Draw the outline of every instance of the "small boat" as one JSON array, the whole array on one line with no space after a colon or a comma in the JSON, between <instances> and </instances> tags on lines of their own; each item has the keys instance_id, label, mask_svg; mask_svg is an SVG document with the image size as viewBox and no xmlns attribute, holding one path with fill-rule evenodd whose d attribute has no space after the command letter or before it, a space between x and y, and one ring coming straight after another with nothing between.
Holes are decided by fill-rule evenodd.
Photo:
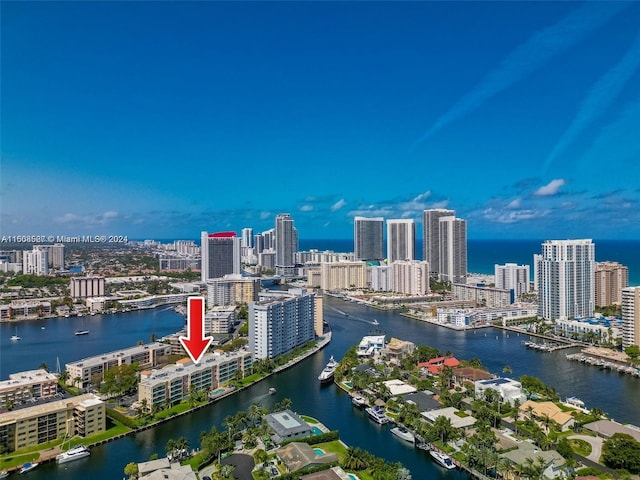
<instances>
[{"instance_id":1,"label":"small boat","mask_svg":"<svg viewBox=\"0 0 640 480\"><path fill-rule=\"evenodd\" d=\"M75 330L75 335L78 336L85 335L89 334L89 330L77 330L76 332Z\"/></svg>"},{"instance_id":2,"label":"small boat","mask_svg":"<svg viewBox=\"0 0 640 480\"><path fill-rule=\"evenodd\" d=\"M0 473L0 479L1 479L5 478L9 476L9 472L6 470L1 470Z\"/></svg>"},{"instance_id":3,"label":"small boat","mask_svg":"<svg viewBox=\"0 0 640 480\"><path fill-rule=\"evenodd\" d=\"M275 388L271 387L268 391L269 395L273 395L278 391Z\"/></svg>"},{"instance_id":4,"label":"small boat","mask_svg":"<svg viewBox=\"0 0 640 480\"><path fill-rule=\"evenodd\" d=\"M333 356L331 356L329 361L318 377L318 380L322 383L324 383L332 381L336 369L338 365Z\"/></svg>"},{"instance_id":5,"label":"small boat","mask_svg":"<svg viewBox=\"0 0 640 480\"><path fill-rule=\"evenodd\" d=\"M20 338L22 337L18 336L18 331L16 326L15 332L16 332L14 336L13 334L10 338L11 341L18 341L22 339Z\"/></svg>"},{"instance_id":6,"label":"small boat","mask_svg":"<svg viewBox=\"0 0 640 480\"><path fill-rule=\"evenodd\" d=\"M366 400L364 397L360 396L356 396L352 397L352 404L355 406L359 408L361 408L366 405Z\"/></svg>"},{"instance_id":7,"label":"small boat","mask_svg":"<svg viewBox=\"0 0 640 480\"><path fill-rule=\"evenodd\" d=\"M568 397L565 402L566 404L580 408L585 408L585 405L583 401L574 396L570 397Z\"/></svg>"},{"instance_id":8,"label":"small boat","mask_svg":"<svg viewBox=\"0 0 640 480\"><path fill-rule=\"evenodd\" d=\"M402 426L398 426L396 427L395 427L390 430L392 434L401 439L410 443L415 443L415 436L404 427Z\"/></svg>"},{"instance_id":9,"label":"small boat","mask_svg":"<svg viewBox=\"0 0 640 480\"><path fill-rule=\"evenodd\" d=\"M447 469L451 470L456 468L456 467L451 458L447 455L438 451L434 450L430 450L429 452L432 457L438 464Z\"/></svg>"},{"instance_id":10,"label":"small boat","mask_svg":"<svg viewBox=\"0 0 640 480\"><path fill-rule=\"evenodd\" d=\"M19 471L20 474L23 474L33 470L40 464L36 462L32 463L28 462L28 463L23 464L22 468Z\"/></svg>"},{"instance_id":11,"label":"small boat","mask_svg":"<svg viewBox=\"0 0 640 480\"><path fill-rule=\"evenodd\" d=\"M78 445L56 456L56 461L60 464L65 463L87 457L90 455L89 449L83 445Z\"/></svg>"},{"instance_id":12,"label":"small boat","mask_svg":"<svg viewBox=\"0 0 640 480\"><path fill-rule=\"evenodd\" d=\"M391 420L386 415L381 407L377 406L371 407L365 409L370 418L377 423L382 425L387 423Z\"/></svg>"},{"instance_id":13,"label":"small boat","mask_svg":"<svg viewBox=\"0 0 640 480\"><path fill-rule=\"evenodd\" d=\"M372 323L374 325L379 325L379 321L378 323L377 319L374 319Z\"/></svg>"},{"instance_id":14,"label":"small boat","mask_svg":"<svg viewBox=\"0 0 640 480\"><path fill-rule=\"evenodd\" d=\"M40 330L44 330L47 328L44 326L39 327L42 329Z\"/></svg>"}]
</instances>

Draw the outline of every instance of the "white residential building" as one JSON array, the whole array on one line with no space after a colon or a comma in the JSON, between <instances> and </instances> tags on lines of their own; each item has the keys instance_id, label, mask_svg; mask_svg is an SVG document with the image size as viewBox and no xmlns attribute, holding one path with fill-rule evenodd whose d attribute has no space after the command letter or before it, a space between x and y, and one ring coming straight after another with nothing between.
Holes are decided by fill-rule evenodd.
<instances>
[{"instance_id":1,"label":"white residential building","mask_svg":"<svg viewBox=\"0 0 640 480\"><path fill-rule=\"evenodd\" d=\"M49 274L49 267L48 252L45 250L40 250L34 247L33 251L24 251L23 256L23 274L28 275L34 275L43 276Z\"/></svg>"},{"instance_id":2,"label":"white residential building","mask_svg":"<svg viewBox=\"0 0 640 480\"><path fill-rule=\"evenodd\" d=\"M387 222L387 262L390 264L396 261L415 260L415 223L413 219L389 219Z\"/></svg>"},{"instance_id":3,"label":"white residential building","mask_svg":"<svg viewBox=\"0 0 640 480\"><path fill-rule=\"evenodd\" d=\"M294 348L314 339L315 335L316 294L300 289L290 289L288 293L280 292L262 296L260 301L249 303L249 347L256 359L272 359L279 355L290 352Z\"/></svg>"},{"instance_id":4,"label":"white residential building","mask_svg":"<svg viewBox=\"0 0 640 480\"><path fill-rule=\"evenodd\" d=\"M430 275L428 262L424 261L396 261L391 264L393 276L392 287L394 292L402 293L408 295L425 295L429 293L430 289L429 285Z\"/></svg>"},{"instance_id":5,"label":"white residential building","mask_svg":"<svg viewBox=\"0 0 640 480\"><path fill-rule=\"evenodd\" d=\"M518 265L514 263L507 263L503 265L495 265L495 286L497 289L508 290L513 290L516 298L529 292L530 276L530 269L529 265Z\"/></svg>"},{"instance_id":6,"label":"white residential building","mask_svg":"<svg viewBox=\"0 0 640 480\"><path fill-rule=\"evenodd\" d=\"M447 281L454 283L466 283L467 271L467 228L466 221L452 216L444 216L438 218L439 224L439 263L438 274L440 280Z\"/></svg>"},{"instance_id":7,"label":"white residential building","mask_svg":"<svg viewBox=\"0 0 640 480\"><path fill-rule=\"evenodd\" d=\"M423 211L423 229L422 233L423 243L423 260L428 262L431 270L431 275L438 275L440 266L440 229L439 218L446 217L455 216L455 211L446 209L431 209Z\"/></svg>"},{"instance_id":8,"label":"white residential building","mask_svg":"<svg viewBox=\"0 0 640 480\"><path fill-rule=\"evenodd\" d=\"M373 266L370 268L371 284L371 290L376 291L384 292L393 291L393 267L389 265L382 265L378 266Z\"/></svg>"},{"instance_id":9,"label":"white residential building","mask_svg":"<svg viewBox=\"0 0 640 480\"><path fill-rule=\"evenodd\" d=\"M543 243L541 255L535 257L538 294L539 316L547 320L563 320L578 317L588 317L593 314L595 295L594 287L595 263L595 246L589 238L578 240L550 240Z\"/></svg>"},{"instance_id":10,"label":"white residential building","mask_svg":"<svg viewBox=\"0 0 640 480\"><path fill-rule=\"evenodd\" d=\"M357 355L360 356L370 357L371 356L379 353L384 349L386 344L385 339L385 335L378 335L374 336L367 336L363 337L358 347L357 351Z\"/></svg>"},{"instance_id":11,"label":"white residential building","mask_svg":"<svg viewBox=\"0 0 640 480\"><path fill-rule=\"evenodd\" d=\"M623 325L622 329L623 347L635 345L640 347L640 287L628 287L622 290L622 315Z\"/></svg>"},{"instance_id":12,"label":"white residential building","mask_svg":"<svg viewBox=\"0 0 640 480\"><path fill-rule=\"evenodd\" d=\"M476 302L476 306L481 307L488 307L493 308L500 307L506 307L514 303L514 295L513 290L506 290L489 287L483 284L471 285L454 283L452 286L452 298L455 300L471 300Z\"/></svg>"},{"instance_id":13,"label":"white residential building","mask_svg":"<svg viewBox=\"0 0 640 480\"><path fill-rule=\"evenodd\" d=\"M475 390L476 398L484 398L486 390L492 389L498 393L500 401L500 403L508 403L513 406L515 400L519 400L521 405L527 400L522 391L522 384L518 381L507 378L496 378L492 379L475 381Z\"/></svg>"}]
</instances>

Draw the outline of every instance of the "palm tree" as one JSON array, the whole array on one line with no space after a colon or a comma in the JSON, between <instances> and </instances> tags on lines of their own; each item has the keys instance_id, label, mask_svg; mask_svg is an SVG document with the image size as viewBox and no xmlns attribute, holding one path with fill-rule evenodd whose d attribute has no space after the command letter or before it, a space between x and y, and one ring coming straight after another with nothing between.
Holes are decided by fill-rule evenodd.
<instances>
[{"instance_id":1,"label":"palm tree","mask_svg":"<svg viewBox=\"0 0 640 480\"><path fill-rule=\"evenodd\" d=\"M441 441L443 445L452 437L455 435L456 430L453 426L450 419L446 417L442 416L438 416L435 421L432 428L435 434L437 434Z\"/></svg>"},{"instance_id":2,"label":"palm tree","mask_svg":"<svg viewBox=\"0 0 640 480\"><path fill-rule=\"evenodd\" d=\"M517 436L517 427L518 429L517 423L519 418L520 408L521 404L519 399L515 399L513 405L513 415L515 431L515 435Z\"/></svg>"},{"instance_id":3,"label":"palm tree","mask_svg":"<svg viewBox=\"0 0 640 480\"><path fill-rule=\"evenodd\" d=\"M546 468L546 464L545 460L538 455L534 461L532 458L527 458L523 466L522 473L531 480L542 480L544 477L544 472Z\"/></svg>"},{"instance_id":4,"label":"palm tree","mask_svg":"<svg viewBox=\"0 0 640 480\"><path fill-rule=\"evenodd\" d=\"M259 421L262 416L262 408L260 404L254 403L249 406L247 413L248 418L252 425L256 425Z\"/></svg>"},{"instance_id":5,"label":"palm tree","mask_svg":"<svg viewBox=\"0 0 640 480\"><path fill-rule=\"evenodd\" d=\"M515 471L514 466L510 460L506 458L502 457L498 461L496 465L496 470L500 475L503 479L507 480L511 479Z\"/></svg>"}]
</instances>

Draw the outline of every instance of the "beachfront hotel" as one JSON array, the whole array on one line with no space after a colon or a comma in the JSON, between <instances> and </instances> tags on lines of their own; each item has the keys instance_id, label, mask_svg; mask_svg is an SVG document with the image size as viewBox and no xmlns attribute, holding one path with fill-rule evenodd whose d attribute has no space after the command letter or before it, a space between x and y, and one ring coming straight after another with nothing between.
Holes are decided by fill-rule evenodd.
<instances>
[{"instance_id":1,"label":"beachfront hotel","mask_svg":"<svg viewBox=\"0 0 640 480\"><path fill-rule=\"evenodd\" d=\"M20 449L35 446L67 437L79 436L84 438L105 431L106 425L106 417L105 404L96 396L92 394L86 394L31 407L19 409L0 414L0 447L10 452Z\"/></svg>"},{"instance_id":2,"label":"beachfront hotel","mask_svg":"<svg viewBox=\"0 0 640 480\"><path fill-rule=\"evenodd\" d=\"M199 363L195 363L189 358L181 359L174 364L155 370L148 370L141 372L141 380L138 387L138 402L145 402L150 411L155 404L163 408L180 402L188 398L192 389L210 392L218 388L223 384L235 378L240 371L243 378L252 366L252 355L250 351L244 349L237 352L229 353L218 351L204 355Z\"/></svg>"}]
</instances>

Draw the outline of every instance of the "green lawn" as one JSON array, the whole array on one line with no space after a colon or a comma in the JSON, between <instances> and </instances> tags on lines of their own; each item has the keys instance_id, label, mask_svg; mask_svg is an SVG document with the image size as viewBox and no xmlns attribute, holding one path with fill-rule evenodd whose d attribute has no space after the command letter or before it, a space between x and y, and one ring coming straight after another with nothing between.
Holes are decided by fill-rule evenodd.
<instances>
[{"instance_id":1,"label":"green lawn","mask_svg":"<svg viewBox=\"0 0 640 480\"><path fill-rule=\"evenodd\" d=\"M338 456L339 461L342 462L345 457L346 457L347 453L347 449L338 439L333 441L324 443L317 444L312 447L319 448L324 450L325 452L334 453Z\"/></svg>"},{"instance_id":2,"label":"green lawn","mask_svg":"<svg viewBox=\"0 0 640 480\"><path fill-rule=\"evenodd\" d=\"M13 454L9 454L0 458L0 470L5 469L16 467L28 462L32 462L36 461L39 457L39 453L31 452L32 453Z\"/></svg>"},{"instance_id":3,"label":"green lawn","mask_svg":"<svg viewBox=\"0 0 640 480\"><path fill-rule=\"evenodd\" d=\"M592 446L587 442L583 440L579 439L569 439L570 444L573 451L579 455L586 457L590 454L592 450Z\"/></svg>"},{"instance_id":4,"label":"green lawn","mask_svg":"<svg viewBox=\"0 0 640 480\"><path fill-rule=\"evenodd\" d=\"M301 418L306 422L310 424L317 424L320 422L316 419L305 415L300 415Z\"/></svg>"}]
</instances>

